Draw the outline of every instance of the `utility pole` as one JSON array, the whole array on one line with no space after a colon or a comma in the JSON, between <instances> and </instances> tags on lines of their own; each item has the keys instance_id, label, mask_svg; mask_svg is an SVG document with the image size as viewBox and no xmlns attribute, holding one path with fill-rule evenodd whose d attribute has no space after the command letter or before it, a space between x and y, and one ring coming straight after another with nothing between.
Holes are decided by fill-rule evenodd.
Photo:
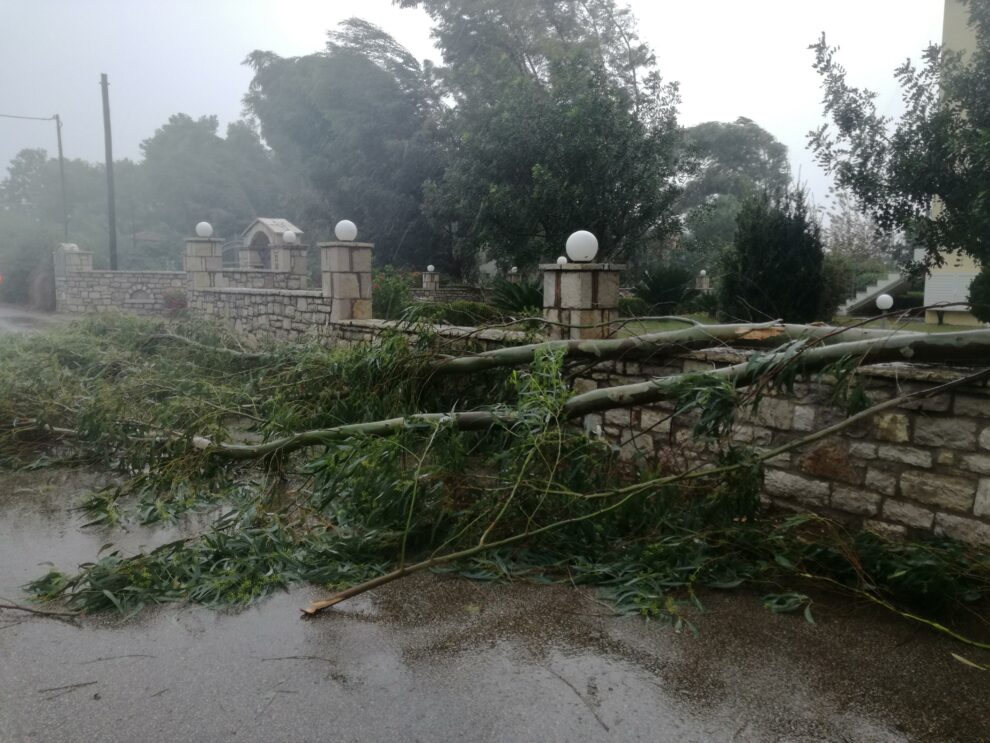
<instances>
[{"instance_id":1,"label":"utility pole","mask_svg":"<svg viewBox=\"0 0 990 743\"><path fill-rule=\"evenodd\" d=\"M117 237L115 203L115 196L113 168L112 141L109 100L109 85L107 75L102 72L101 81L105 142L105 150L108 196L109 248L111 270L117 270Z\"/></svg>"},{"instance_id":2,"label":"utility pole","mask_svg":"<svg viewBox=\"0 0 990 743\"><path fill-rule=\"evenodd\" d=\"M63 149L61 131L62 125L59 114L55 114L53 117L56 123L61 190L61 197L63 217L64 241L68 242L69 238L68 215L67 211L66 188Z\"/></svg>"}]
</instances>

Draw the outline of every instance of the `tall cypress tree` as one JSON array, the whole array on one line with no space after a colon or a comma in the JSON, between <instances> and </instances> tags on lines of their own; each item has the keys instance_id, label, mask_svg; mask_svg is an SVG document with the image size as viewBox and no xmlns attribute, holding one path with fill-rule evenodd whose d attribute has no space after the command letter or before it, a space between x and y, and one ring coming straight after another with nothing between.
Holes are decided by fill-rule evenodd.
<instances>
[{"instance_id":1,"label":"tall cypress tree","mask_svg":"<svg viewBox=\"0 0 990 743\"><path fill-rule=\"evenodd\" d=\"M724 255L722 275L719 285L719 311L723 317L748 321L776 319L802 323L822 319L822 285L824 257L820 227L810 215L802 191L794 191L778 196L763 193L753 196L745 202L738 216L734 244Z\"/></svg>"}]
</instances>

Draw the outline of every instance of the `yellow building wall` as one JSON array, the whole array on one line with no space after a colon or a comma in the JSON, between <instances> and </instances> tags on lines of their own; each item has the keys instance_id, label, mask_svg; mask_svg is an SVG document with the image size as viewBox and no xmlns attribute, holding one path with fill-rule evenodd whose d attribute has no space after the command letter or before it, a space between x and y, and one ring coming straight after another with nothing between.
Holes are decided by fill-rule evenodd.
<instances>
[{"instance_id":1,"label":"yellow building wall","mask_svg":"<svg viewBox=\"0 0 990 743\"><path fill-rule=\"evenodd\" d=\"M925 279L925 305L943 302L963 302L967 300L969 283L980 270L978 262L970 256L959 253L948 253L943 267L932 269L930 276ZM976 35L974 29L968 25L969 11L959 0L946 0L944 8L942 44L945 48L963 52L964 56L976 49ZM982 324L967 311L957 310L934 311L928 310L925 317L926 323L937 323L940 319L946 324L978 326ZM936 213L941 206L936 202L931 210Z\"/></svg>"}]
</instances>

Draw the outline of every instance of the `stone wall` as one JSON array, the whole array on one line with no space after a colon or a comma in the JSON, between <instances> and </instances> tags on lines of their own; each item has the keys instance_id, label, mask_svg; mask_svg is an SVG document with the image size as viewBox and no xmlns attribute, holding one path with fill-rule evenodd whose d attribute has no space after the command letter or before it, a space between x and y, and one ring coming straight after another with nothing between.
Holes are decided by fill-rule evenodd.
<instances>
[{"instance_id":1,"label":"stone wall","mask_svg":"<svg viewBox=\"0 0 990 743\"><path fill-rule=\"evenodd\" d=\"M205 315L227 321L238 333L260 340L296 341L307 335L319 335L325 332L330 319L331 307L327 298L319 291L299 291L276 289L228 288L199 289L189 292L189 307Z\"/></svg>"},{"instance_id":2,"label":"stone wall","mask_svg":"<svg viewBox=\"0 0 990 743\"><path fill-rule=\"evenodd\" d=\"M765 502L787 509L810 509L890 535L937 534L975 543L990 544L990 390L982 386L966 386L880 413L871 420L766 462L764 488ZM585 429L602 435L619 447L621 457L675 472L708 462L713 449L692 432L698 415L686 413L672 418L673 405L665 403L586 416ZM797 382L793 394L773 394L765 397L755 411L748 407L741 413L731 434L735 441L767 451L846 418L845 409L832 403L834 388L822 382ZM690 354L664 367L635 362L610 362L574 382L578 392L682 372L706 370L742 359L730 351ZM962 377L966 372L902 364L886 364L863 369L864 389L875 403Z\"/></svg>"},{"instance_id":3,"label":"stone wall","mask_svg":"<svg viewBox=\"0 0 990 743\"><path fill-rule=\"evenodd\" d=\"M435 289L421 288L415 288L411 290L412 296L415 301L425 303L447 303L457 301L485 302L486 298L484 290L480 287L466 286L446 286Z\"/></svg>"},{"instance_id":4,"label":"stone wall","mask_svg":"<svg viewBox=\"0 0 990 743\"><path fill-rule=\"evenodd\" d=\"M59 312L80 313L89 313L116 309L143 315L162 314L166 309L164 293L169 289L180 291L185 287L186 276L184 272L144 271L80 271L55 276L56 306Z\"/></svg>"},{"instance_id":5,"label":"stone wall","mask_svg":"<svg viewBox=\"0 0 990 743\"><path fill-rule=\"evenodd\" d=\"M217 286L237 288L299 290L309 289L309 277L304 275L289 273L277 270L257 269L224 269L218 273Z\"/></svg>"}]
</instances>

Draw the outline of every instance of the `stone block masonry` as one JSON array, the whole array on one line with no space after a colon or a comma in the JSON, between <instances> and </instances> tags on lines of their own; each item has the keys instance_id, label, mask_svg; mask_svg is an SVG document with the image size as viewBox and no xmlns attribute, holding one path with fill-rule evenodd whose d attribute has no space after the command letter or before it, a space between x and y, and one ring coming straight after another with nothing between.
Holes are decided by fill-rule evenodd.
<instances>
[{"instance_id":1,"label":"stone block masonry","mask_svg":"<svg viewBox=\"0 0 990 743\"><path fill-rule=\"evenodd\" d=\"M583 263L541 264L540 269L543 274L543 317L551 324L549 334L551 338L594 339L609 337L612 331L611 323L618 321L619 278L623 265Z\"/></svg>"},{"instance_id":2,"label":"stone block masonry","mask_svg":"<svg viewBox=\"0 0 990 743\"><path fill-rule=\"evenodd\" d=\"M115 310L120 310L142 315L160 315L168 309L167 302L170 293L182 293L186 286L187 276L185 272L153 271L109 271L92 269L92 253L78 250L75 245L61 245L54 252L56 307L59 312L75 313L79 314Z\"/></svg>"},{"instance_id":3,"label":"stone block masonry","mask_svg":"<svg viewBox=\"0 0 990 743\"><path fill-rule=\"evenodd\" d=\"M344 242L327 242L319 244L321 255L321 274L322 294L330 306L333 320L372 319L372 255L373 245L366 243Z\"/></svg>"},{"instance_id":4,"label":"stone block masonry","mask_svg":"<svg viewBox=\"0 0 990 743\"><path fill-rule=\"evenodd\" d=\"M775 458L765 465L764 494L770 503L789 509L810 509L888 535L934 534L990 546L990 390L982 386L963 387L877 414L872 421ZM693 420L687 413L672 418L670 405L654 405L587 416L584 429L591 431L598 427L623 458L669 469L703 464L713 449L693 436ZM846 416L830 404L831 388L820 382L796 384L794 394L777 393L764 398L757 409L741 411L731 435L734 441L763 450L772 449ZM680 358L678 367L608 361L574 382L578 391L630 383L649 377L718 366L740 360L741 356L696 352ZM900 364L869 367L860 372L867 384L867 394L878 401L945 382L944 374L932 383L930 368Z\"/></svg>"},{"instance_id":5,"label":"stone block masonry","mask_svg":"<svg viewBox=\"0 0 990 743\"><path fill-rule=\"evenodd\" d=\"M258 340L292 341L327 333L327 327L331 319L331 307L320 291L296 291L288 290L221 287L191 291L189 297L189 307L207 316L224 320L239 333Z\"/></svg>"}]
</instances>

